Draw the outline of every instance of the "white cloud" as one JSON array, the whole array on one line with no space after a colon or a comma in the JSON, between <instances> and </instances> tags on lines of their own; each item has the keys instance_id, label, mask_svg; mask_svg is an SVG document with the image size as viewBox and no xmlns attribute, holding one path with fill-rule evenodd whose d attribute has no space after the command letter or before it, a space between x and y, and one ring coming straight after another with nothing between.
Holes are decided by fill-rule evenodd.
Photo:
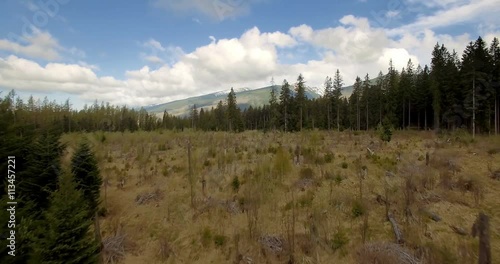
<instances>
[{"instance_id":1,"label":"white cloud","mask_svg":"<svg viewBox=\"0 0 500 264\"><path fill-rule=\"evenodd\" d=\"M190 52L185 52L179 47L165 45L154 38L138 45L147 50L140 55L147 62L143 68L126 71L124 80L118 80L109 76L97 76L98 67L81 62L77 64L49 63L44 65L16 56L9 56L0 60L0 86L28 91L52 91L69 92L91 102L96 99L116 104L145 105L164 102L227 89L231 87L246 87L257 88L267 85L273 76L278 85L285 79L294 84L299 73L303 73L308 85L321 87L327 75L332 76L339 68L347 86L352 84L356 76L362 77L367 73L374 78L380 70L386 73L390 58L398 70L405 66L409 58L415 65L430 63L432 49L437 42L445 44L450 50L455 49L460 53L474 36L464 34L455 36L436 33L430 29L422 30L418 32L403 31L395 38L385 29L371 26L367 19L353 16L344 16L337 27L316 29L306 24L291 28L286 32L262 32L256 27L249 29L237 38L217 39L212 35L206 45L201 46ZM296 63L282 63L280 59L301 55L303 50L320 54L317 59ZM486 35L485 39L492 38L499 31L493 31Z\"/></svg>"},{"instance_id":2,"label":"white cloud","mask_svg":"<svg viewBox=\"0 0 500 264\"><path fill-rule=\"evenodd\" d=\"M12 53L33 58L49 60L57 60L61 58L59 52L62 48L56 39L52 37L50 33L39 30L35 28L32 28L33 34L29 35L20 36L10 35L12 39L0 39L0 50L5 50Z\"/></svg>"},{"instance_id":3,"label":"white cloud","mask_svg":"<svg viewBox=\"0 0 500 264\"><path fill-rule=\"evenodd\" d=\"M141 52L140 57L147 62L154 65L173 64L175 63L185 54L181 47L173 46L169 46L165 47L158 41L154 39L151 39L146 42L142 43L142 47L148 49L148 52Z\"/></svg>"},{"instance_id":4,"label":"white cloud","mask_svg":"<svg viewBox=\"0 0 500 264\"><path fill-rule=\"evenodd\" d=\"M387 11L385 15L386 17L391 19L394 18L398 17L400 15L400 11L394 10L389 10L391 11Z\"/></svg>"},{"instance_id":5,"label":"white cloud","mask_svg":"<svg viewBox=\"0 0 500 264\"><path fill-rule=\"evenodd\" d=\"M161 44L161 43L154 39L150 39L150 40L144 43L143 46L149 48L153 50L162 51L166 50L165 49Z\"/></svg>"},{"instance_id":6,"label":"white cloud","mask_svg":"<svg viewBox=\"0 0 500 264\"><path fill-rule=\"evenodd\" d=\"M318 30L313 30L310 26L302 25L298 27L294 27L289 30L290 34L300 40L314 45L320 47L332 50L338 52L340 56L345 56L357 62L366 62L376 60L383 49L388 44L388 40L383 29L371 28L366 18L358 18L350 15L342 18L340 21L342 25L334 28L329 28Z\"/></svg>"},{"instance_id":7,"label":"white cloud","mask_svg":"<svg viewBox=\"0 0 500 264\"><path fill-rule=\"evenodd\" d=\"M498 27L498 15L500 11L500 0L447 0L443 1L437 0L433 0L426 3L427 7L439 7L437 11L430 15L421 16L414 22L389 31L392 34L400 34L411 31L412 32L421 31L427 29L432 29L446 27L451 25L455 25L468 22L494 24Z\"/></svg>"},{"instance_id":8,"label":"white cloud","mask_svg":"<svg viewBox=\"0 0 500 264\"><path fill-rule=\"evenodd\" d=\"M156 56L145 56L145 60L149 62L149 63L156 64L164 64L164 61L160 58Z\"/></svg>"},{"instance_id":9,"label":"white cloud","mask_svg":"<svg viewBox=\"0 0 500 264\"><path fill-rule=\"evenodd\" d=\"M250 6L255 3L261 0L153 0L153 6L162 8L177 12L175 13L181 12L196 11L211 18L219 20L224 20L228 18L232 18L246 14L250 11Z\"/></svg>"}]
</instances>

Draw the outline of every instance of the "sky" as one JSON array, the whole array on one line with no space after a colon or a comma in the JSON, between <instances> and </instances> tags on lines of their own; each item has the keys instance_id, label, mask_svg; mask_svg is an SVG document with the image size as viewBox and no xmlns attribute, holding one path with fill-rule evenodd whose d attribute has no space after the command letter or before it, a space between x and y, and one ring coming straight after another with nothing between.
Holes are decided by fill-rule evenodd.
<instances>
[{"instance_id":1,"label":"sky","mask_svg":"<svg viewBox=\"0 0 500 264\"><path fill-rule=\"evenodd\" d=\"M482 36L489 44L494 37L500 37L500 0L367 0L333 1L320 0L298 1L272 0L141 0L131 1L105 0L1 0L0 6L0 89L4 94L13 89L24 99L31 95L42 100L45 96L60 103L68 99L76 109L95 101L135 107L161 103L233 88L257 88L268 86L273 78L278 85L285 79L293 84L299 74L303 74L308 86L322 88L325 78L333 75L338 68L346 85L351 85L357 76L377 76L380 71L386 72L391 58L397 69L403 68L410 58L415 65L430 64L432 48L438 43L462 53L468 43Z\"/></svg>"}]
</instances>

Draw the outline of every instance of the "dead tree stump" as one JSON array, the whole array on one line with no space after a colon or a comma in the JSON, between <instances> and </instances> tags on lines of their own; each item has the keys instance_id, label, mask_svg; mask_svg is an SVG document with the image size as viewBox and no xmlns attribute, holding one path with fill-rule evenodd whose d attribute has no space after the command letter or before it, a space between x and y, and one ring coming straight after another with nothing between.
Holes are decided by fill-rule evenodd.
<instances>
[{"instance_id":1,"label":"dead tree stump","mask_svg":"<svg viewBox=\"0 0 500 264\"><path fill-rule=\"evenodd\" d=\"M479 236L479 259L478 264L492 264L491 257L490 237L489 228L489 217L481 212L478 216L472 227L472 236L474 237Z\"/></svg>"}]
</instances>

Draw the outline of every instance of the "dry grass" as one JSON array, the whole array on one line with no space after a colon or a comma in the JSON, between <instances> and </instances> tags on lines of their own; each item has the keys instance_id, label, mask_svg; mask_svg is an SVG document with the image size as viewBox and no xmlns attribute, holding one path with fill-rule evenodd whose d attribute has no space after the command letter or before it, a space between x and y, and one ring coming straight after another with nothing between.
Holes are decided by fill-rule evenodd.
<instances>
[{"instance_id":1,"label":"dry grass","mask_svg":"<svg viewBox=\"0 0 500 264\"><path fill-rule=\"evenodd\" d=\"M269 263L284 263L292 255L296 263L363 263L367 260L379 259L379 263L401 263L392 253L391 246L375 250L373 243L384 242L387 246L394 241L394 233L385 216L386 204L401 228L407 243L396 249L426 263L470 263L477 262L477 239L457 234L451 226L469 231L478 213L483 211L490 216L492 256L494 260L500 259L500 181L491 178L492 172L499 169L500 155L487 151L500 142L498 137L479 137L474 141L438 139L430 132L397 132L390 143L382 143L370 133L303 132L294 134L247 132L241 134L188 132L178 133L164 132L104 133L106 140L101 142L101 133L64 135L63 141L68 143L67 153L63 160L66 164L82 135L89 138L97 154L102 175L108 179L107 196L107 215L101 219L101 231L109 243L107 253L121 263ZM191 207L186 142L191 139L194 182L194 208ZM262 249L264 241L274 241L283 248L278 255ZM439 216L440 221L431 220L428 211ZM430 154L430 165L425 167L426 152ZM202 179L206 182L205 197L202 191ZM239 188L234 189L234 178L239 180ZM374 155L367 155L367 147L374 151ZM366 172L360 181L360 167ZM118 243L121 238L128 238L127 243ZM359 215L358 208L365 210Z\"/></svg>"}]
</instances>

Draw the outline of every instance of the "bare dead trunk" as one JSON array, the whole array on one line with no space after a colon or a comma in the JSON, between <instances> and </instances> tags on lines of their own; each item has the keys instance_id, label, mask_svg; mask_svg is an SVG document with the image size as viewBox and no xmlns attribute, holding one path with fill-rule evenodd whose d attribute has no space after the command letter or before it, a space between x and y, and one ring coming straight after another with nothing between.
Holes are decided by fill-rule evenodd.
<instances>
[{"instance_id":1,"label":"bare dead trunk","mask_svg":"<svg viewBox=\"0 0 500 264\"><path fill-rule=\"evenodd\" d=\"M484 214L485 213L480 213L477 218L473 225L472 230L472 236L474 237L479 236L479 259L478 264L492 264L491 255L490 237L489 222L489 217Z\"/></svg>"},{"instance_id":2,"label":"bare dead trunk","mask_svg":"<svg viewBox=\"0 0 500 264\"><path fill-rule=\"evenodd\" d=\"M404 242L403 235L397 223L397 222L391 213L388 214L388 219L390 222L392 226L396 241L399 244L403 244Z\"/></svg>"},{"instance_id":3,"label":"bare dead trunk","mask_svg":"<svg viewBox=\"0 0 500 264\"><path fill-rule=\"evenodd\" d=\"M495 99L495 135L498 135L498 129L499 131L498 122L498 110L499 112L498 105L498 94Z\"/></svg>"},{"instance_id":4,"label":"bare dead trunk","mask_svg":"<svg viewBox=\"0 0 500 264\"><path fill-rule=\"evenodd\" d=\"M403 119L402 128L404 131L406 122L405 117L406 117L405 112L406 107L405 102L403 99L403 107L402 111L403 109L402 113Z\"/></svg>"},{"instance_id":5,"label":"bare dead trunk","mask_svg":"<svg viewBox=\"0 0 500 264\"><path fill-rule=\"evenodd\" d=\"M369 112L368 103L367 101L366 108L366 129L368 132L369 128Z\"/></svg>"},{"instance_id":6,"label":"bare dead trunk","mask_svg":"<svg viewBox=\"0 0 500 264\"><path fill-rule=\"evenodd\" d=\"M408 129L411 125L411 102L409 99L408 110Z\"/></svg>"},{"instance_id":7,"label":"bare dead trunk","mask_svg":"<svg viewBox=\"0 0 500 264\"><path fill-rule=\"evenodd\" d=\"M426 130L428 129L427 124L427 108L425 108L424 115L424 129Z\"/></svg>"}]
</instances>

